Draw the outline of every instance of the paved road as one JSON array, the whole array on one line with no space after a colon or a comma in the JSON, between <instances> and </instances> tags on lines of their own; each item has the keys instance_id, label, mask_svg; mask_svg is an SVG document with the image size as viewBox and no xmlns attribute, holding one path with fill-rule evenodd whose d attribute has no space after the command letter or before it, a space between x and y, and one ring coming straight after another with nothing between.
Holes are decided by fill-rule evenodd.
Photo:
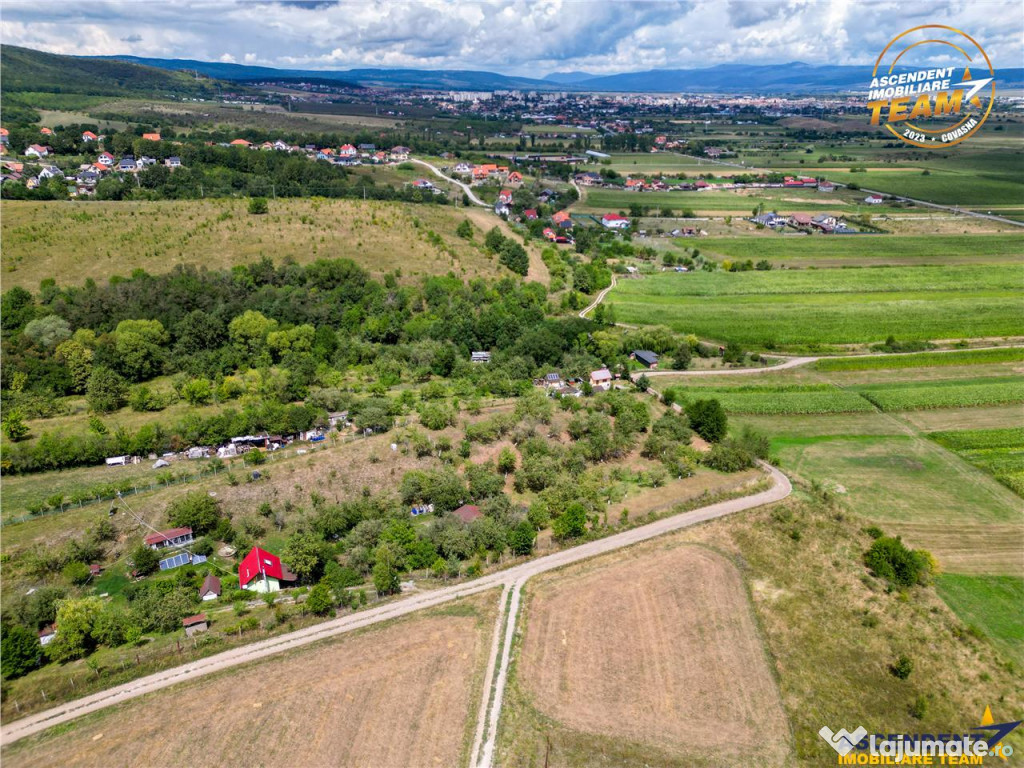
<instances>
[{"instance_id":1,"label":"paved road","mask_svg":"<svg viewBox=\"0 0 1024 768\"><path fill-rule=\"evenodd\" d=\"M765 470L773 480L772 488L755 495L723 502L664 519L601 539L535 559L472 581L408 597L374 608L238 648L157 673L5 724L0 732L0 743L6 744L84 715L177 684L380 622L488 590L502 588L504 596L534 575L712 519L781 500L791 493L789 479L775 468L766 466ZM501 701L496 695L490 707L481 711L487 725L487 739L484 745L484 755L492 755ZM503 690L507 672L509 626L514 627L514 615L503 639L502 666L496 670L499 689Z\"/></svg>"},{"instance_id":2,"label":"paved road","mask_svg":"<svg viewBox=\"0 0 1024 768\"><path fill-rule=\"evenodd\" d=\"M474 204L487 208L494 208L491 205L478 198L469 186L463 182L445 175L440 169L431 164L419 159L412 158L409 162L420 164L428 168L437 176L460 187Z\"/></svg>"}]
</instances>

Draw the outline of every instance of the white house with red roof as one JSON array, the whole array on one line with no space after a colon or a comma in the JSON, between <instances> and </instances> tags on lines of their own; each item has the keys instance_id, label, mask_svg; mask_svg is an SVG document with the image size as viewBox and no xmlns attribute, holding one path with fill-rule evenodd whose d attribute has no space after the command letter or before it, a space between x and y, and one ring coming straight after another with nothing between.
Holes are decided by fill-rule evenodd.
<instances>
[{"instance_id":1,"label":"white house with red roof","mask_svg":"<svg viewBox=\"0 0 1024 768\"><path fill-rule=\"evenodd\" d=\"M282 583L294 582L297 577L284 566L279 557L258 547L254 547L239 564L239 584L242 589L263 593L279 591L282 587Z\"/></svg>"},{"instance_id":2,"label":"white house with red roof","mask_svg":"<svg viewBox=\"0 0 1024 768\"><path fill-rule=\"evenodd\" d=\"M97 164L101 166L109 167L115 164L116 159L111 153L107 152L103 152L98 156L97 160Z\"/></svg>"},{"instance_id":3,"label":"white house with red roof","mask_svg":"<svg viewBox=\"0 0 1024 768\"><path fill-rule=\"evenodd\" d=\"M90 131L84 131L82 135L81 140L85 142L96 141L99 139L98 135Z\"/></svg>"},{"instance_id":4,"label":"white house with red roof","mask_svg":"<svg viewBox=\"0 0 1024 768\"><path fill-rule=\"evenodd\" d=\"M154 533L149 535L144 538L145 545L151 549L156 550L184 546L193 543L194 539L192 527L180 527Z\"/></svg>"},{"instance_id":5,"label":"white house with red roof","mask_svg":"<svg viewBox=\"0 0 1024 768\"><path fill-rule=\"evenodd\" d=\"M864 198L864 203L874 205L882 204L884 202L884 198L879 194L871 194Z\"/></svg>"},{"instance_id":6,"label":"white house with red roof","mask_svg":"<svg viewBox=\"0 0 1024 768\"><path fill-rule=\"evenodd\" d=\"M234 146L251 147L252 143L244 139L239 138L231 141L229 146Z\"/></svg>"},{"instance_id":7,"label":"white house with red roof","mask_svg":"<svg viewBox=\"0 0 1024 768\"><path fill-rule=\"evenodd\" d=\"M45 157L49 154L49 147L37 144L33 144L26 149L24 153L27 156L32 156L40 158Z\"/></svg>"},{"instance_id":8,"label":"white house with red roof","mask_svg":"<svg viewBox=\"0 0 1024 768\"><path fill-rule=\"evenodd\" d=\"M0 144L7 145L9 142L9 130L6 128L0 128Z\"/></svg>"},{"instance_id":9,"label":"white house with red roof","mask_svg":"<svg viewBox=\"0 0 1024 768\"><path fill-rule=\"evenodd\" d=\"M350 144L345 144L339 149L338 154L343 157L355 157L358 153L356 147Z\"/></svg>"},{"instance_id":10,"label":"white house with red roof","mask_svg":"<svg viewBox=\"0 0 1024 768\"><path fill-rule=\"evenodd\" d=\"M601 222L604 227L611 229L627 229L630 225L629 219L627 217L614 213L608 213L602 217Z\"/></svg>"},{"instance_id":11,"label":"white house with red roof","mask_svg":"<svg viewBox=\"0 0 1024 768\"><path fill-rule=\"evenodd\" d=\"M45 135L54 135L54 131L48 127L44 127L41 129L41 133Z\"/></svg>"},{"instance_id":12,"label":"white house with red roof","mask_svg":"<svg viewBox=\"0 0 1024 768\"><path fill-rule=\"evenodd\" d=\"M513 198L513 194L511 190L504 189L499 192L498 198L498 202L506 204L506 205L511 203Z\"/></svg>"}]
</instances>

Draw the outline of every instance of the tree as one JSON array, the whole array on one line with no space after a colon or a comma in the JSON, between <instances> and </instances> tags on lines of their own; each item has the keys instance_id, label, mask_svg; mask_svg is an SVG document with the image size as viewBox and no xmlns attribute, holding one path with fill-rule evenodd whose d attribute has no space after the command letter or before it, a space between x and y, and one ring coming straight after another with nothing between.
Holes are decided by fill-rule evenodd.
<instances>
[{"instance_id":1,"label":"tree","mask_svg":"<svg viewBox=\"0 0 1024 768\"><path fill-rule=\"evenodd\" d=\"M5 435L13 442L17 442L23 439L29 433L29 429L24 422L23 414L19 408L6 408L0 427Z\"/></svg>"},{"instance_id":2,"label":"tree","mask_svg":"<svg viewBox=\"0 0 1024 768\"><path fill-rule=\"evenodd\" d=\"M176 527L190 527L196 536L201 536L216 527L221 517L220 502L201 491L193 491L174 501L167 507L167 516L170 523Z\"/></svg>"},{"instance_id":3,"label":"tree","mask_svg":"<svg viewBox=\"0 0 1024 768\"><path fill-rule=\"evenodd\" d=\"M321 581L312 588L307 598L305 604L309 611L315 615L322 616L328 615L333 611L335 606L330 587L325 582Z\"/></svg>"},{"instance_id":4,"label":"tree","mask_svg":"<svg viewBox=\"0 0 1024 768\"><path fill-rule=\"evenodd\" d=\"M75 339L68 339L59 343L56 349L56 357L64 363L68 370L73 383L73 390L77 393L84 392L88 383L92 365L93 351Z\"/></svg>"},{"instance_id":5,"label":"tree","mask_svg":"<svg viewBox=\"0 0 1024 768\"><path fill-rule=\"evenodd\" d=\"M106 367L97 366L90 375L86 389L87 401L91 410L98 413L108 413L120 409L125 403L127 392L127 383L118 373Z\"/></svg>"},{"instance_id":6,"label":"tree","mask_svg":"<svg viewBox=\"0 0 1024 768\"><path fill-rule=\"evenodd\" d=\"M72 333L70 325L65 318L52 314L30 321L23 330L24 335L39 345L48 349L55 347L61 342L71 337Z\"/></svg>"},{"instance_id":7,"label":"tree","mask_svg":"<svg viewBox=\"0 0 1024 768\"><path fill-rule=\"evenodd\" d=\"M19 624L5 624L0 627L0 675L5 680L10 680L24 675L38 667L42 661L43 650L36 635L25 627Z\"/></svg>"},{"instance_id":8,"label":"tree","mask_svg":"<svg viewBox=\"0 0 1024 768\"><path fill-rule=\"evenodd\" d=\"M267 199L263 197L255 197L249 199L248 206L248 214L259 215L268 213L269 208Z\"/></svg>"},{"instance_id":9,"label":"tree","mask_svg":"<svg viewBox=\"0 0 1024 768\"><path fill-rule=\"evenodd\" d=\"M687 370L692 360L692 351L688 342L684 341L677 346L673 356L672 363L674 370Z\"/></svg>"},{"instance_id":10,"label":"tree","mask_svg":"<svg viewBox=\"0 0 1024 768\"><path fill-rule=\"evenodd\" d=\"M564 512L555 519L552 525L552 530L556 538L561 540L577 538L583 535L586 530L587 514L586 509L580 502L573 502L566 506Z\"/></svg>"},{"instance_id":11,"label":"tree","mask_svg":"<svg viewBox=\"0 0 1024 768\"><path fill-rule=\"evenodd\" d=\"M524 556L528 556L532 554L536 538L536 532L532 524L527 520L523 520L512 529L509 539L509 545L511 550L515 555Z\"/></svg>"},{"instance_id":12,"label":"tree","mask_svg":"<svg viewBox=\"0 0 1024 768\"><path fill-rule=\"evenodd\" d=\"M638 391L642 392L646 392L650 385L650 381L646 374L641 374L635 382L635 386Z\"/></svg>"},{"instance_id":13,"label":"tree","mask_svg":"<svg viewBox=\"0 0 1024 768\"><path fill-rule=\"evenodd\" d=\"M66 580L75 585L80 585L84 584L90 579L91 575L89 567L84 563L72 561L65 566L62 570L62 575Z\"/></svg>"},{"instance_id":14,"label":"tree","mask_svg":"<svg viewBox=\"0 0 1024 768\"><path fill-rule=\"evenodd\" d=\"M56 622L59 629L55 637L45 648L47 655L53 660L62 663L85 656L95 648L96 643L92 633L94 624L103 607L101 599L97 597L75 598L64 599L58 603Z\"/></svg>"},{"instance_id":15,"label":"tree","mask_svg":"<svg viewBox=\"0 0 1024 768\"><path fill-rule=\"evenodd\" d=\"M510 239L504 239L498 248L499 256L499 261L515 273L525 276L528 272L529 266L529 257L523 246L517 242Z\"/></svg>"},{"instance_id":16,"label":"tree","mask_svg":"<svg viewBox=\"0 0 1024 768\"><path fill-rule=\"evenodd\" d=\"M325 554L325 543L315 534L309 531L298 531L289 537L282 554L282 559L296 575L302 583L310 583L318 580L322 574L326 559Z\"/></svg>"},{"instance_id":17,"label":"tree","mask_svg":"<svg viewBox=\"0 0 1024 768\"><path fill-rule=\"evenodd\" d=\"M190 380L183 385L180 393L182 398L192 406L205 405L211 401L213 394L213 390L211 382L203 377Z\"/></svg>"},{"instance_id":18,"label":"tree","mask_svg":"<svg viewBox=\"0 0 1024 768\"><path fill-rule=\"evenodd\" d=\"M701 437L709 442L718 442L726 435L728 428L728 419L718 399L696 400L686 406L686 412L692 428Z\"/></svg>"},{"instance_id":19,"label":"tree","mask_svg":"<svg viewBox=\"0 0 1024 768\"><path fill-rule=\"evenodd\" d=\"M498 459L497 464L498 471L507 474L515 471L517 466L517 457L515 451L511 448L507 446L501 449Z\"/></svg>"},{"instance_id":20,"label":"tree","mask_svg":"<svg viewBox=\"0 0 1024 768\"><path fill-rule=\"evenodd\" d=\"M372 571L374 587L380 596L400 593L400 576L397 564L398 558L391 545L384 544L375 549L375 564Z\"/></svg>"},{"instance_id":21,"label":"tree","mask_svg":"<svg viewBox=\"0 0 1024 768\"><path fill-rule=\"evenodd\" d=\"M132 562L139 575L147 575L156 571L159 564L159 554L154 550L143 544L135 548L132 553Z\"/></svg>"},{"instance_id":22,"label":"tree","mask_svg":"<svg viewBox=\"0 0 1024 768\"><path fill-rule=\"evenodd\" d=\"M456 230L456 235L462 238L469 240L473 239L473 228L471 223L468 219L464 219L458 226Z\"/></svg>"},{"instance_id":23,"label":"tree","mask_svg":"<svg viewBox=\"0 0 1024 768\"><path fill-rule=\"evenodd\" d=\"M865 563L874 574L899 586L912 586L916 584L927 584L934 572L935 566L931 554L924 550L912 550L906 547L899 537L882 536L876 539L864 556Z\"/></svg>"},{"instance_id":24,"label":"tree","mask_svg":"<svg viewBox=\"0 0 1024 768\"><path fill-rule=\"evenodd\" d=\"M484 243L486 248L490 251L497 252L505 240L499 228L495 226L486 234Z\"/></svg>"}]
</instances>

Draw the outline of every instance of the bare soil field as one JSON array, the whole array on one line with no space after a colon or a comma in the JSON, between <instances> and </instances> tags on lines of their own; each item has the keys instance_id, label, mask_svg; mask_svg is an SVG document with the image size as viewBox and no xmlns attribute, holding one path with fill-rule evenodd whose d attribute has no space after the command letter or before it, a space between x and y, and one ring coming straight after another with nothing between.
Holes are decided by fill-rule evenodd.
<instances>
[{"instance_id":1,"label":"bare soil field","mask_svg":"<svg viewBox=\"0 0 1024 768\"><path fill-rule=\"evenodd\" d=\"M452 766L465 762L496 605L493 592L340 639L146 697L19 742L2 753L6 766L190 765L229 766L253 763L268 767L310 765L395 767Z\"/></svg>"},{"instance_id":2,"label":"bare soil field","mask_svg":"<svg viewBox=\"0 0 1024 768\"><path fill-rule=\"evenodd\" d=\"M526 625L517 676L540 712L573 730L636 743L676 757L691 756L698 762L711 755L721 764L784 765L789 752L786 720L739 573L729 559L701 547L683 547L647 553L640 560L634 550L575 567L531 585ZM556 755L552 764L563 764Z\"/></svg>"}]
</instances>

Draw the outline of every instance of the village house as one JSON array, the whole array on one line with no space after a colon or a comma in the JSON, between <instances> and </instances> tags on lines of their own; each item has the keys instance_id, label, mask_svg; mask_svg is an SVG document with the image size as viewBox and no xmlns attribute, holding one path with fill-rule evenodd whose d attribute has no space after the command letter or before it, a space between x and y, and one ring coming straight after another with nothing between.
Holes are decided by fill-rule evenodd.
<instances>
[{"instance_id":1,"label":"village house","mask_svg":"<svg viewBox=\"0 0 1024 768\"><path fill-rule=\"evenodd\" d=\"M790 223L796 227L810 227L812 222L812 217L810 214L802 213L795 213L790 216Z\"/></svg>"},{"instance_id":2,"label":"village house","mask_svg":"<svg viewBox=\"0 0 1024 768\"><path fill-rule=\"evenodd\" d=\"M590 385L596 390L606 390L610 389L613 377L611 373L606 367L590 372Z\"/></svg>"},{"instance_id":3,"label":"village house","mask_svg":"<svg viewBox=\"0 0 1024 768\"><path fill-rule=\"evenodd\" d=\"M142 133L142 139L145 140L157 142L161 141L161 135L158 133Z\"/></svg>"},{"instance_id":4,"label":"village house","mask_svg":"<svg viewBox=\"0 0 1024 768\"><path fill-rule=\"evenodd\" d=\"M278 138L273 144L273 149L277 151L291 151L292 147L282 140Z\"/></svg>"},{"instance_id":5,"label":"village house","mask_svg":"<svg viewBox=\"0 0 1024 768\"><path fill-rule=\"evenodd\" d=\"M117 166L117 171L128 172L135 172L138 170L138 166L134 157L130 156L126 156L120 160Z\"/></svg>"},{"instance_id":6,"label":"village house","mask_svg":"<svg viewBox=\"0 0 1024 768\"><path fill-rule=\"evenodd\" d=\"M474 165L471 163L463 161L455 165L454 170L457 173L471 173L474 169Z\"/></svg>"},{"instance_id":7,"label":"village house","mask_svg":"<svg viewBox=\"0 0 1024 768\"><path fill-rule=\"evenodd\" d=\"M608 213L603 216L601 220L602 225L609 229L627 229L630 225L629 218L613 213Z\"/></svg>"},{"instance_id":8,"label":"village house","mask_svg":"<svg viewBox=\"0 0 1024 768\"><path fill-rule=\"evenodd\" d=\"M559 373L557 372L550 372L543 377L542 384L546 389L556 388L560 388L563 382Z\"/></svg>"},{"instance_id":9,"label":"village house","mask_svg":"<svg viewBox=\"0 0 1024 768\"><path fill-rule=\"evenodd\" d=\"M84 131L80 139L84 142L97 141L99 137L98 135L90 131Z\"/></svg>"},{"instance_id":10,"label":"village house","mask_svg":"<svg viewBox=\"0 0 1024 768\"><path fill-rule=\"evenodd\" d=\"M472 505L463 505L451 513L463 522L467 524L483 516L478 506Z\"/></svg>"},{"instance_id":11,"label":"village house","mask_svg":"<svg viewBox=\"0 0 1024 768\"><path fill-rule=\"evenodd\" d=\"M101 166L109 167L114 165L116 161L115 157L111 153L107 152L103 152L98 156L97 160L97 164Z\"/></svg>"},{"instance_id":12,"label":"village house","mask_svg":"<svg viewBox=\"0 0 1024 768\"><path fill-rule=\"evenodd\" d=\"M190 637L197 633L208 631L208 625L207 618L205 613L201 613L196 615L184 618L182 622L186 636Z\"/></svg>"},{"instance_id":13,"label":"village house","mask_svg":"<svg viewBox=\"0 0 1024 768\"><path fill-rule=\"evenodd\" d=\"M884 200L883 196L879 194L871 194L864 198L864 203L874 205L882 204Z\"/></svg>"},{"instance_id":14,"label":"village house","mask_svg":"<svg viewBox=\"0 0 1024 768\"><path fill-rule=\"evenodd\" d=\"M54 131L50 128L46 127L42 127L44 128L41 128L41 134L46 135L50 136L54 135Z\"/></svg>"},{"instance_id":15,"label":"village house","mask_svg":"<svg viewBox=\"0 0 1024 768\"><path fill-rule=\"evenodd\" d=\"M506 189L502 189L499 193L498 198L498 203L503 203L507 205L512 203L513 198L513 194L511 190Z\"/></svg>"},{"instance_id":16,"label":"village house","mask_svg":"<svg viewBox=\"0 0 1024 768\"><path fill-rule=\"evenodd\" d=\"M627 179L625 183L625 189L632 191L642 191L645 187L645 183L643 179Z\"/></svg>"},{"instance_id":17,"label":"village house","mask_svg":"<svg viewBox=\"0 0 1024 768\"><path fill-rule=\"evenodd\" d=\"M558 228L566 229L570 229L574 226L570 214L566 211L558 211L552 215L551 220Z\"/></svg>"},{"instance_id":18,"label":"village house","mask_svg":"<svg viewBox=\"0 0 1024 768\"><path fill-rule=\"evenodd\" d=\"M530 221L538 219L538 215L536 209L525 209L523 212L523 216L525 220Z\"/></svg>"},{"instance_id":19,"label":"village house","mask_svg":"<svg viewBox=\"0 0 1024 768\"><path fill-rule=\"evenodd\" d=\"M834 192L836 188L835 184L831 182L827 182L823 181L817 185L817 189L819 192L830 193Z\"/></svg>"},{"instance_id":20,"label":"village house","mask_svg":"<svg viewBox=\"0 0 1024 768\"><path fill-rule=\"evenodd\" d=\"M659 357L656 353L648 350L634 350L630 355L630 359L640 363L651 370L657 369Z\"/></svg>"},{"instance_id":21,"label":"village house","mask_svg":"<svg viewBox=\"0 0 1024 768\"><path fill-rule=\"evenodd\" d=\"M205 578L199 591L199 597L201 601L209 601L217 599L221 595L222 589L220 579L212 574L208 574Z\"/></svg>"},{"instance_id":22,"label":"village house","mask_svg":"<svg viewBox=\"0 0 1024 768\"><path fill-rule=\"evenodd\" d=\"M724 152L723 148L711 147L704 147L704 154L709 157L714 159L720 157Z\"/></svg>"},{"instance_id":23,"label":"village house","mask_svg":"<svg viewBox=\"0 0 1024 768\"><path fill-rule=\"evenodd\" d=\"M471 353L471 363L489 363L491 358L490 352L482 351L475 351Z\"/></svg>"},{"instance_id":24,"label":"village house","mask_svg":"<svg viewBox=\"0 0 1024 768\"><path fill-rule=\"evenodd\" d=\"M50 149L48 146L33 144L26 149L24 153L27 156L32 156L40 158L45 157L49 154Z\"/></svg>"},{"instance_id":25,"label":"village house","mask_svg":"<svg viewBox=\"0 0 1024 768\"><path fill-rule=\"evenodd\" d=\"M396 146L391 149L389 157L393 162L400 162L408 160L411 153L411 149L403 146Z\"/></svg>"},{"instance_id":26,"label":"village house","mask_svg":"<svg viewBox=\"0 0 1024 768\"><path fill-rule=\"evenodd\" d=\"M523 180L522 175L518 171L514 171L509 174L507 178L506 183L513 184L521 184Z\"/></svg>"},{"instance_id":27,"label":"village house","mask_svg":"<svg viewBox=\"0 0 1024 768\"><path fill-rule=\"evenodd\" d=\"M181 166L181 162L180 158L176 156L165 158L164 165L170 168L176 168Z\"/></svg>"},{"instance_id":28,"label":"village house","mask_svg":"<svg viewBox=\"0 0 1024 768\"><path fill-rule=\"evenodd\" d=\"M58 178L62 179L65 178L64 173L56 166L52 165L48 165L43 167L39 174L39 178L42 179Z\"/></svg>"},{"instance_id":29,"label":"village house","mask_svg":"<svg viewBox=\"0 0 1024 768\"><path fill-rule=\"evenodd\" d=\"M239 565L239 584L241 589L264 593L280 591L282 584L288 584L296 580L296 576L283 565L279 557L258 547L253 547Z\"/></svg>"},{"instance_id":30,"label":"village house","mask_svg":"<svg viewBox=\"0 0 1024 768\"><path fill-rule=\"evenodd\" d=\"M5 128L0 128L0 145L7 145L9 142L9 130Z\"/></svg>"},{"instance_id":31,"label":"village house","mask_svg":"<svg viewBox=\"0 0 1024 768\"><path fill-rule=\"evenodd\" d=\"M45 646L47 645L55 638L57 629L56 624L50 624L39 630L38 634L40 645Z\"/></svg>"},{"instance_id":32,"label":"village house","mask_svg":"<svg viewBox=\"0 0 1024 768\"><path fill-rule=\"evenodd\" d=\"M787 218L773 212L769 212L760 214L751 218L751 222L761 226L772 228L781 227L787 225Z\"/></svg>"},{"instance_id":33,"label":"village house","mask_svg":"<svg viewBox=\"0 0 1024 768\"><path fill-rule=\"evenodd\" d=\"M229 146L252 147L252 143L244 139L239 138L231 141Z\"/></svg>"},{"instance_id":34,"label":"village house","mask_svg":"<svg viewBox=\"0 0 1024 768\"><path fill-rule=\"evenodd\" d=\"M151 549L158 550L186 546L194 542L193 531L191 527L181 527L153 533L144 538L144 544Z\"/></svg>"},{"instance_id":35,"label":"village house","mask_svg":"<svg viewBox=\"0 0 1024 768\"><path fill-rule=\"evenodd\" d=\"M338 151L339 156L349 157L353 157L357 156L358 152L355 146L350 144L342 145Z\"/></svg>"},{"instance_id":36,"label":"village house","mask_svg":"<svg viewBox=\"0 0 1024 768\"><path fill-rule=\"evenodd\" d=\"M582 391L574 386L567 384L554 390L553 394L559 397L572 397L577 398L582 396Z\"/></svg>"}]
</instances>

